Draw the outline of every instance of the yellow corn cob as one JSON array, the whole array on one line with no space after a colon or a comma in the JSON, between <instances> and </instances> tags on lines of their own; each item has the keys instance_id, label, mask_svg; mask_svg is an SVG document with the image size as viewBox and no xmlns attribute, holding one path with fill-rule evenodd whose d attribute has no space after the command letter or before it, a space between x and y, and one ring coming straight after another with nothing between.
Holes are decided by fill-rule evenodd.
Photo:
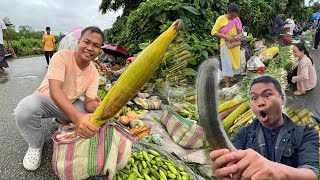
<instances>
[{"instance_id":1,"label":"yellow corn cob","mask_svg":"<svg viewBox=\"0 0 320 180\"><path fill-rule=\"evenodd\" d=\"M251 113L248 113L248 116L245 117L240 120L231 127L228 131L229 134L234 133L239 129L246 124L247 124L247 122L253 118L253 113L249 114Z\"/></svg>"},{"instance_id":2,"label":"yellow corn cob","mask_svg":"<svg viewBox=\"0 0 320 180\"><path fill-rule=\"evenodd\" d=\"M243 102L244 100L240 97L242 96L236 96L231 100L225 101L225 102L219 105L218 110L219 113L231 108L234 106L239 104Z\"/></svg>"},{"instance_id":3,"label":"yellow corn cob","mask_svg":"<svg viewBox=\"0 0 320 180\"><path fill-rule=\"evenodd\" d=\"M240 115L249 109L249 102L247 101L243 103L239 106L232 112L222 121L223 123L224 128L226 132L228 131L230 127L234 124L235 119Z\"/></svg>"},{"instance_id":4,"label":"yellow corn cob","mask_svg":"<svg viewBox=\"0 0 320 180\"><path fill-rule=\"evenodd\" d=\"M286 113L284 114L288 114L287 115L293 111L293 108L291 107L285 107L284 112Z\"/></svg>"},{"instance_id":5,"label":"yellow corn cob","mask_svg":"<svg viewBox=\"0 0 320 180\"><path fill-rule=\"evenodd\" d=\"M177 20L151 44L138 55L136 60L132 63L128 67L119 78L115 84L108 93L96 110L93 115L90 121L95 125L99 126L105 123L119 111L143 86L150 78L157 68L162 61L162 59L169 45L176 36L181 26L181 21Z\"/></svg>"},{"instance_id":6,"label":"yellow corn cob","mask_svg":"<svg viewBox=\"0 0 320 180\"><path fill-rule=\"evenodd\" d=\"M299 112L299 111L300 110L294 109L288 113L287 115L291 120L293 116Z\"/></svg>"},{"instance_id":7,"label":"yellow corn cob","mask_svg":"<svg viewBox=\"0 0 320 180\"><path fill-rule=\"evenodd\" d=\"M272 58L279 52L279 48L277 47L271 47L267 49L260 53L260 54L268 56Z\"/></svg>"},{"instance_id":8,"label":"yellow corn cob","mask_svg":"<svg viewBox=\"0 0 320 180\"><path fill-rule=\"evenodd\" d=\"M304 109L300 111L292 116L290 119L295 122L300 121L306 116L310 116L309 111L308 109Z\"/></svg>"},{"instance_id":9,"label":"yellow corn cob","mask_svg":"<svg viewBox=\"0 0 320 180\"><path fill-rule=\"evenodd\" d=\"M244 113L238 116L236 120L234 122L235 125L238 121L240 121L246 117L252 114L253 116L253 111L252 113L251 109L248 110Z\"/></svg>"}]
</instances>

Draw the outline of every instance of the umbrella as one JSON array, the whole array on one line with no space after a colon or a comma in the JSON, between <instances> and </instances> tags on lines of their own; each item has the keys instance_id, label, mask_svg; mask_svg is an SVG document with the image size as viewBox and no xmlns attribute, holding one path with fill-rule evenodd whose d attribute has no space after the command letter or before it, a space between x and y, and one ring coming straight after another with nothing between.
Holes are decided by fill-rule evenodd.
<instances>
[{"instance_id":1,"label":"umbrella","mask_svg":"<svg viewBox=\"0 0 320 180\"><path fill-rule=\"evenodd\" d=\"M106 54L108 54L118 57L122 57L126 58L129 57L129 56L125 48L116 44L107 44L103 46L102 49Z\"/></svg>"},{"instance_id":2,"label":"umbrella","mask_svg":"<svg viewBox=\"0 0 320 180\"><path fill-rule=\"evenodd\" d=\"M74 33L74 34L78 40L80 39L82 30L85 28L82 27L76 27L78 28L74 28L74 29L70 31L70 33Z\"/></svg>"},{"instance_id":3,"label":"umbrella","mask_svg":"<svg viewBox=\"0 0 320 180\"><path fill-rule=\"evenodd\" d=\"M316 12L318 13L313 14L311 18L311 21L318 20L320 17L320 12Z\"/></svg>"},{"instance_id":4,"label":"umbrella","mask_svg":"<svg viewBox=\"0 0 320 180\"><path fill-rule=\"evenodd\" d=\"M78 42L81 36L81 33L84 28L80 27L77 27L72 30L65 36L61 39L58 50L76 50L78 45Z\"/></svg>"}]
</instances>

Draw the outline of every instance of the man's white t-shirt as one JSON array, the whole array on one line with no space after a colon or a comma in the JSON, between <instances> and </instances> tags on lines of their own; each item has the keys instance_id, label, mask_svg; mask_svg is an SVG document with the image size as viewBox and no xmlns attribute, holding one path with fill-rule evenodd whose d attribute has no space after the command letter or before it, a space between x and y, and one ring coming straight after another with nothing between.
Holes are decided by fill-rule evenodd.
<instances>
[{"instance_id":1,"label":"man's white t-shirt","mask_svg":"<svg viewBox=\"0 0 320 180\"><path fill-rule=\"evenodd\" d=\"M6 26L5 24L1 18L0 19L0 44L4 44L3 39L3 30L8 28Z\"/></svg>"}]
</instances>

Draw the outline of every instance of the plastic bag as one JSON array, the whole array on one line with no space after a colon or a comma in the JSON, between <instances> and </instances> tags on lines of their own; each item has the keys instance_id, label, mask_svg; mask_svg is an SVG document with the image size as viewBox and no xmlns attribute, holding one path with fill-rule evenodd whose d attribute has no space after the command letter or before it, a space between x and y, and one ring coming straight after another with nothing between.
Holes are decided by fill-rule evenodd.
<instances>
[{"instance_id":1,"label":"plastic bag","mask_svg":"<svg viewBox=\"0 0 320 180\"><path fill-rule=\"evenodd\" d=\"M253 56L248 60L247 65L248 70L256 70L261 67L265 67L265 65L261 62L260 58L256 56Z\"/></svg>"},{"instance_id":2,"label":"plastic bag","mask_svg":"<svg viewBox=\"0 0 320 180\"><path fill-rule=\"evenodd\" d=\"M256 54L258 54L268 48L264 45L264 41L263 40L261 41L256 41L254 44L254 48L256 48L252 51Z\"/></svg>"}]
</instances>

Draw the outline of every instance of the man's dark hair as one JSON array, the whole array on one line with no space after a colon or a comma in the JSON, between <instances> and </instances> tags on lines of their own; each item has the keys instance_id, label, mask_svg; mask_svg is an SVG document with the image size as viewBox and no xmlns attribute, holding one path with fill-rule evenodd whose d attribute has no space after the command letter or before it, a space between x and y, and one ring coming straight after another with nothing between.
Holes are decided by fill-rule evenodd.
<instances>
[{"instance_id":1,"label":"man's dark hair","mask_svg":"<svg viewBox=\"0 0 320 180\"><path fill-rule=\"evenodd\" d=\"M227 8L227 12L229 13L230 12L234 12L240 14L240 10L239 6L235 3L230 3Z\"/></svg>"},{"instance_id":2,"label":"man's dark hair","mask_svg":"<svg viewBox=\"0 0 320 180\"><path fill-rule=\"evenodd\" d=\"M50 27L46 27L46 31L50 31Z\"/></svg>"},{"instance_id":3,"label":"man's dark hair","mask_svg":"<svg viewBox=\"0 0 320 180\"><path fill-rule=\"evenodd\" d=\"M281 10L280 13L281 14L286 14L285 10Z\"/></svg>"},{"instance_id":4,"label":"man's dark hair","mask_svg":"<svg viewBox=\"0 0 320 180\"><path fill-rule=\"evenodd\" d=\"M251 89L254 84L261 83L270 83L274 84L275 88L278 92L280 95L284 95L282 91L281 85L280 84L278 80L270 76L263 76L259 77L253 80L250 86L250 92L251 90Z\"/></svg>"},{"instance_id":5,"label":"man's dark hair","mask_svg":"<svg viewBox=\"0 0 320 180\"><path fill-rule=\"evenodd\" d=\"M86 28L82 30L80 40L82 38L85 33L85 32L90 31L92 33L96 33L100 34L103 40L104 43L105 38L103 33L101 29L95 26L88 26L90 27L86 27Z\"/></svg>"}]
</instances>

